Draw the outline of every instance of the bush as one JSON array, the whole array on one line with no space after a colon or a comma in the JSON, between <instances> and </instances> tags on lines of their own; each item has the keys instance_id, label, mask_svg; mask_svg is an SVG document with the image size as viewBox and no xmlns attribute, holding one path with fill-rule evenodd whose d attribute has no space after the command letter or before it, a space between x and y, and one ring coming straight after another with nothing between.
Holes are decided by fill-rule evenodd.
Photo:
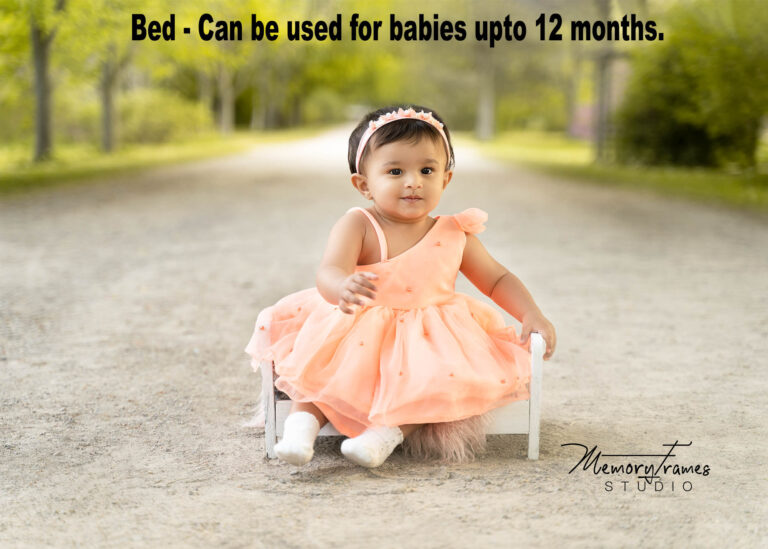
<instances>
[{"instance_id":1,"label":"bush","mask_svg":"<svg viewBox=\"0 0 768 549\"><path fill-rule=\"evenodd\" d=\"M0 115L0 143L8 143L28 140L34 131L34 97L28 89L9 85L3 82L4 89L0 90L0 104L2 108Z\"/></svg>"},{"instance_id":2,"label":"bush","mask_svg":"<svg viewBox=\"0 0 768 549\"><path fill-rule=\"evenodd\" d=\"M173 93L157 89L136 89L117 97L118 113L117 135L119 143L159 143L182 139L195 134L212 130L214 126L210 111L203 105L185 99Z\"/></svg>"},{"instance_id":3,"label":"bush","mask_svg":"<svg viewBox=\"0 0 768 549\"><path fill-rule=\"evenodd\" d=\"M617 114L617 131L616 146L617 160L621 162L659 165L712 166L716 164L714 144L707 131L706 121L697 115L698 110L690 91L695 83L695 78L681 61L677 51L672 48L664 48L651 62L636 69L622 107Z\"/></svg>"},{"instance_id":4,"label":"bush","mask_svg":"<svg viewBox=\"0 0 768 549\"><path fill-rule=\"evenodd\" d=\"M97 146L99 142L101 129L101 107L95 90L89 86L70 87L62 85L53 96L54 107L53 120L53 127L56 138L55 147L57 143L87 143Z\"/></svg>"},{"instance_id":5,"label":"bush","mask_svg":"<svg viewBox=\"0 0 768 549\"><path fill-rule=\"evenodd\" d=\"M667 40L644 48L644 55L635 59L635 69L624 103L617 114L617 157L620 161L653 164L667 164L750 167L755 165L761 118L768 110L768 39L762 30L768 22L765 13L754 3L735 0L716 2L701 0L695 4L683 6L672 12L668 25Z\"/></svg>"},{"instance_id":6,"label":"bush","mask_svg":"<svg viewBox=\"0 0 768 549\"><path fill-rule=\"evenodd\" d=\"M212 117L205 107L168 91L156 89L136 89L123 93L115 93L115 136L118 144L159 143L181 139L213 128ZM64 90L55 95L54 128L57 140L64 143L88 143L96 146L100 145L102 107L96 91L91 88Z\"/></svg>"}]
</instances>

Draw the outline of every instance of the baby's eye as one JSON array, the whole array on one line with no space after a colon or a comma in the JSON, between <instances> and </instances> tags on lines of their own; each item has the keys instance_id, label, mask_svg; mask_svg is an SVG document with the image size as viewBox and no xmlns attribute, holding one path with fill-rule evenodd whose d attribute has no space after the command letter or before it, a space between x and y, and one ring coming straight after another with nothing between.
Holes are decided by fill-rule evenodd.
<instances>
[{"instance_id":1,"label":"baby's eye","mask_svg":"<svg viewBox=\"0 0 768 549\"><path fill-rule=\"evenodd\" d=\"M433 170L434 169L425 167L421 171L421 173L425 175L429 175L433 173Z\"/></svg>"},{"instance_id":2,"label":"baby's eye","mask_svg":"<svg viewBox=\"0 0 768 549\"><path fill-rule=\"evenodd\" d=\"M398 168L394 168L390 170L389 171L388 173L392 175L401 175L402 171Z\"/></svg>"}]
</instances>

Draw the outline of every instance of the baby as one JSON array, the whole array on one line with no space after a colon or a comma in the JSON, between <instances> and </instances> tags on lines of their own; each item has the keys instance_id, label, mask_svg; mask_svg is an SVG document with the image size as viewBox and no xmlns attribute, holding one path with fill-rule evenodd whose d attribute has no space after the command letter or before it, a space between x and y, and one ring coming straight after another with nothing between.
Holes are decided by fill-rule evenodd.
<instances>
[{"instance_id":1,"label":"baby","mask_svg":"<svg viewBox=\"0 0 768 549\"><path fill-rule=\"evenodd\" d=\"M435 112L420 106L393 106L369 112L350 135L348 156L352 185L370 204L370 208L351 208L333 225L316 279L316 287L290 294L272 306L267 341L257 335L267 327L258 325L246 350L254 360L273 360L276 374L275 386L290 397L293 404L275 451L280 459L299 466L311 461L316 434L328 420L346 438L340 447L344 457L364 467L379 467L399 444L425 426L450 426L514 401L529 398L530 358L527 348L530 332L540 332L546 343L545 361L552 356L556 343L555 331L521 281L493 258L475 235L485 229L486 213L474 207L454 215L431 217L453 175L454 157L449 131ZM520 338L495 308L453 290L459 270L488 297L522 323ZM450 453L448 437L438 437L434 443L438 456Z\"/></svg>"}]
</instances>

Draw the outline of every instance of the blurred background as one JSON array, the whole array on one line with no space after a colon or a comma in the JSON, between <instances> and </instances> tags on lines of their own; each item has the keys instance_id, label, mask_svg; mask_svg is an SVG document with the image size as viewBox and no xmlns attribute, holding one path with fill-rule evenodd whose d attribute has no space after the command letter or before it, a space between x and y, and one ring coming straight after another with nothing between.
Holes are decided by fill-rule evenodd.
<instances>
[{"instance_id":1,"label":"blurred background","mask_svg":"<svg viewBox=\"0 0 768 549\"><path fill-rule=\"evenodd\" d=\"M266 140L289 139L356 119L367 109L395 102L414 102L432 107L448 120L457 136L500 158L590 181L638 186L768 211L768 148L765 129L768 101L768 8L759 0L544 0L490 1L448 0L437 2L322 0L283 2L272 0L211 0L204 2L101 0L1 0L0 15L0 190L12 191L130 168L240 151ZM618 20L632 12L640 21L654 20L664 41L570 41L570 20ZM402 20L425 17L467 21L466 41L389 42L389 13ZM342 13L343 41L288 41L285 34L288 20L333 20ZM490 44L474 41L474 21L500 20L506 16L527 23L526 40ZM243 20L245 35L243 41L202 41L196 34L198 16L206 11L218 20ZM131 16L134 12L162 22L175 13L176 41L131 41ZM354 12L362 19L385 21L380 41L351 41L348 21ZM274 42L249 40L250 15L280 23L280 38ZM561 13L563 41L540 41L536 20L540 14ZM181 33L184 26L192 27L191 35Z\"/></svg>"}]
</instances>

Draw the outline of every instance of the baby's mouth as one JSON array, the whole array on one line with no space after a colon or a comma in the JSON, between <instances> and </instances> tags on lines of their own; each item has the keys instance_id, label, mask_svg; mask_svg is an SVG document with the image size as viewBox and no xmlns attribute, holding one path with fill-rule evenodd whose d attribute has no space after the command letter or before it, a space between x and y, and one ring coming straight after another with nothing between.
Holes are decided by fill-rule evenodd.
<instances>
[{"instance_id":1,"label":"baby's mouth","mask_svg":"<svg viewBox=\"0 0 768 549\"><path fill-rule=\"evenodd\" d=\"M423 199L421 197L413 195L411 196L402 197L401 199L412 202L418 201Z\"/></svg>"}]
</instances>

